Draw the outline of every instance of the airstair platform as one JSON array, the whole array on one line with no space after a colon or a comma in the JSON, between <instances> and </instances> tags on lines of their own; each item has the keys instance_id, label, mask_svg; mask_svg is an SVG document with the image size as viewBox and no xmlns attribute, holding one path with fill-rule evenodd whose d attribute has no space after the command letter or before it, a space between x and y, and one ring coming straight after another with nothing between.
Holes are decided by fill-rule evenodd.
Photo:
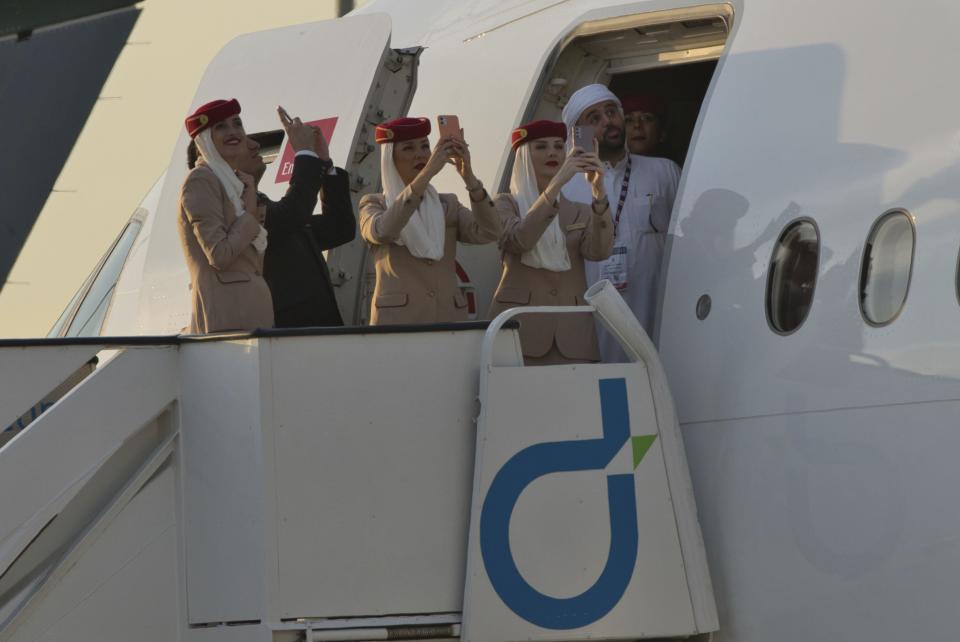
<instances>
[{"instance_id":1,"label":"airstair platform","mask_svg":"<svg viewBox=\"0 0 960 642\"><path fill-rule=\"evenodd\" d=\"M0 455L0 642L53 640L312 641L461 638L478 641L684 638L718 629L716 610L673 402L655 349L615 292L601 286L578 311L595 313L626 345L635 362L523 368L514 310L488 322L425 327L342 328L191 337L0 341L0 426L11 426Z\"/></svg>"}]
</instances>

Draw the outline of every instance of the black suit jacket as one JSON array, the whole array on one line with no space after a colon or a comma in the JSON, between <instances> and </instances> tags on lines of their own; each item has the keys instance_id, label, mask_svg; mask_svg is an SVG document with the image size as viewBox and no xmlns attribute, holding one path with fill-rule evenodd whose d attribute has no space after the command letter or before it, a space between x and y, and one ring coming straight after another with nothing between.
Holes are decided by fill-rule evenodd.
<instances>
[{"instance_id":1,"label":"black suit jacket","mask_svg":"<svg viewBox=\"0 0 960 642\"><path fill-rule=\"evenodd\" d=\"M305 155L295 157L293 173L287 193L278 203L263 197L267 210L265 225L268 232L268 244L264 259L264 276L271 290L274 306L276 327L338 326L343 324L322 251L350 242L356 236L356 222L350 197L348 173L337 167L335 175L325 174L321 160ZM319 197L322 207L322 214L313 214Z\"/></svg>"}]
</instances>

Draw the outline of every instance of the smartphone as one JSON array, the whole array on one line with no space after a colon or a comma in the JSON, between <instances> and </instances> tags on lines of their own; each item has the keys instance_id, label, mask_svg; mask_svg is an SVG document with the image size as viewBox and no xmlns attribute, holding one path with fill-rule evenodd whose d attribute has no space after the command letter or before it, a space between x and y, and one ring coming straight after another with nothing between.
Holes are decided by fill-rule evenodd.
<instances>
[{"instance_id":1,"label":"smartphone","mask_svg":"<svg viewBox=\"0 0 960 642\"><path fill-rule=\"evenodd\" d=\"M595 129L591 126L574 126L573 130L574 146L579 148L588 153L594 151Z\"/></svg>"},{"instance_id":2,"label":"smartphone","mask_svg":"<svg viewBox=\"0 0 960 642\"><path fill-rule=\"evenodd\" d=\"M437 117L438 125L438 132L441 139L451 138L459 140L462 140L461 130L458 117L455 115L440 115Z\"/></svg>"}]
</instances>

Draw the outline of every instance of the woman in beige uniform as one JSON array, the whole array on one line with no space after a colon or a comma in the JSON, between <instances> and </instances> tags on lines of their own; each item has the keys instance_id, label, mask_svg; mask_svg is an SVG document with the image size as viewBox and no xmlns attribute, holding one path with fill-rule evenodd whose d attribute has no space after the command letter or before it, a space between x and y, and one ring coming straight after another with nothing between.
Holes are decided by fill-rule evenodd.
<instances>
[{"instance_id":1,"label":"woman in beige uniform","mask_svg":"<svg viewBox=\"0 0 960 642\"><path fill-rule=\"evenodd\" d=\"M504 228L500 242L502 257L501 276L490 312L492 317L509 308L524 306L582 305L586 284L583 259L598 261L609 257L613 244L613 225L604 186L602 165L596 155L576 148L565 154L566 127L562 122L536 121L514 130L512 140L516 154L511 181L511 193L498 195L496 203ZM593 318L588 314L562 314L521 315L520 339L526 365L541 365L600 361ZM579 172L585 172L591 186L593 201L590 205L568 201L561 194L561 188Z\"/></svg>"},{"instance_id":2,"label":"woman in beige uniform","mask_svg":"<svg viewBox=\"0 0 960 642\"><path fill-rule=\"evenodd\" d=\"M500 235L500 222L493 203L480 181L473 175L467 143L456 139L441 139L432 151L429 143L430 121L424 118L399 118L376 127L376 142L381 144L381 170L384 193L364 196L359 205L359 222L361 235L371 248L376 274L376 282L371 311L370 325L399 324L424 324L467 320L467 301L459 289L455 269L457 243L482 244L496 241ZM454 165L465 183L471 202L471 209L464 208L454 194L438 194L429 182L448 163Z\"/></svg>"},{"instance_id":3,"label":"woman in beige uniform","mask_svg":"<svg viewBox=\"0 0 960 642\"><path fill-rule=\"evenodd\" d=\"M255 181L252 175L238 170L251 155L236 99L214 101L204 104L186 119L185 124L200 153L200 159L187 176L181 189L178 220L178 230L191 280L192 313L189 331L195 333L273 328L274 314L271 292L262 275L267 236L263 226L264 214L258 206Z\"/></svg>"}]
</instances>

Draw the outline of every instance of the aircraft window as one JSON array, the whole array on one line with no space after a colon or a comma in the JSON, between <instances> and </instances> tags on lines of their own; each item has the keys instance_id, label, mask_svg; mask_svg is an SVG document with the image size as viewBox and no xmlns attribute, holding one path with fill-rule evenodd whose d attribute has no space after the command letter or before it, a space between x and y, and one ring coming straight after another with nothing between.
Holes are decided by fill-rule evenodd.
<instances>
[{"instance_id":1,"label":"aircraft window","mask_svg":"<svg viewBox=\"0 0 960 642\"><path fill-rule=\"evenodd\" d=\"M812 305L819 263L819 233L813 221L805 218L790 223L781 235L773 251L769 273L766 304L769 323L777 333L786 334L796 331L804 322Z\"/></svg>"},{"instance_id":2,"label":"aircraft window","mask_svg":"<svg viewBox=\"0 0 960 642\"><path fill-rule=\"evenodd\" d=\"M861 268L860 287L860 305L863 316L870 325L881 326L891 323L899 314L905 303L911 278L915 244L915 233L912 217L904 210L894 210L884 214L874 225L868 237Z\"/></svg>"},{"instance_id":3,"label":"aircraft window","mask_svg":"<svg viewBox=\"0 0 960 642\"><path fill-rule=\"evenodd\" d=\"M129 223L111 249L86 293L84 299L70 323L65 336L71 337L96 336L99 332L106 315L120 273L135 239L142 226L142 222L134 220Z\"/></svg>"}]
</instances>

